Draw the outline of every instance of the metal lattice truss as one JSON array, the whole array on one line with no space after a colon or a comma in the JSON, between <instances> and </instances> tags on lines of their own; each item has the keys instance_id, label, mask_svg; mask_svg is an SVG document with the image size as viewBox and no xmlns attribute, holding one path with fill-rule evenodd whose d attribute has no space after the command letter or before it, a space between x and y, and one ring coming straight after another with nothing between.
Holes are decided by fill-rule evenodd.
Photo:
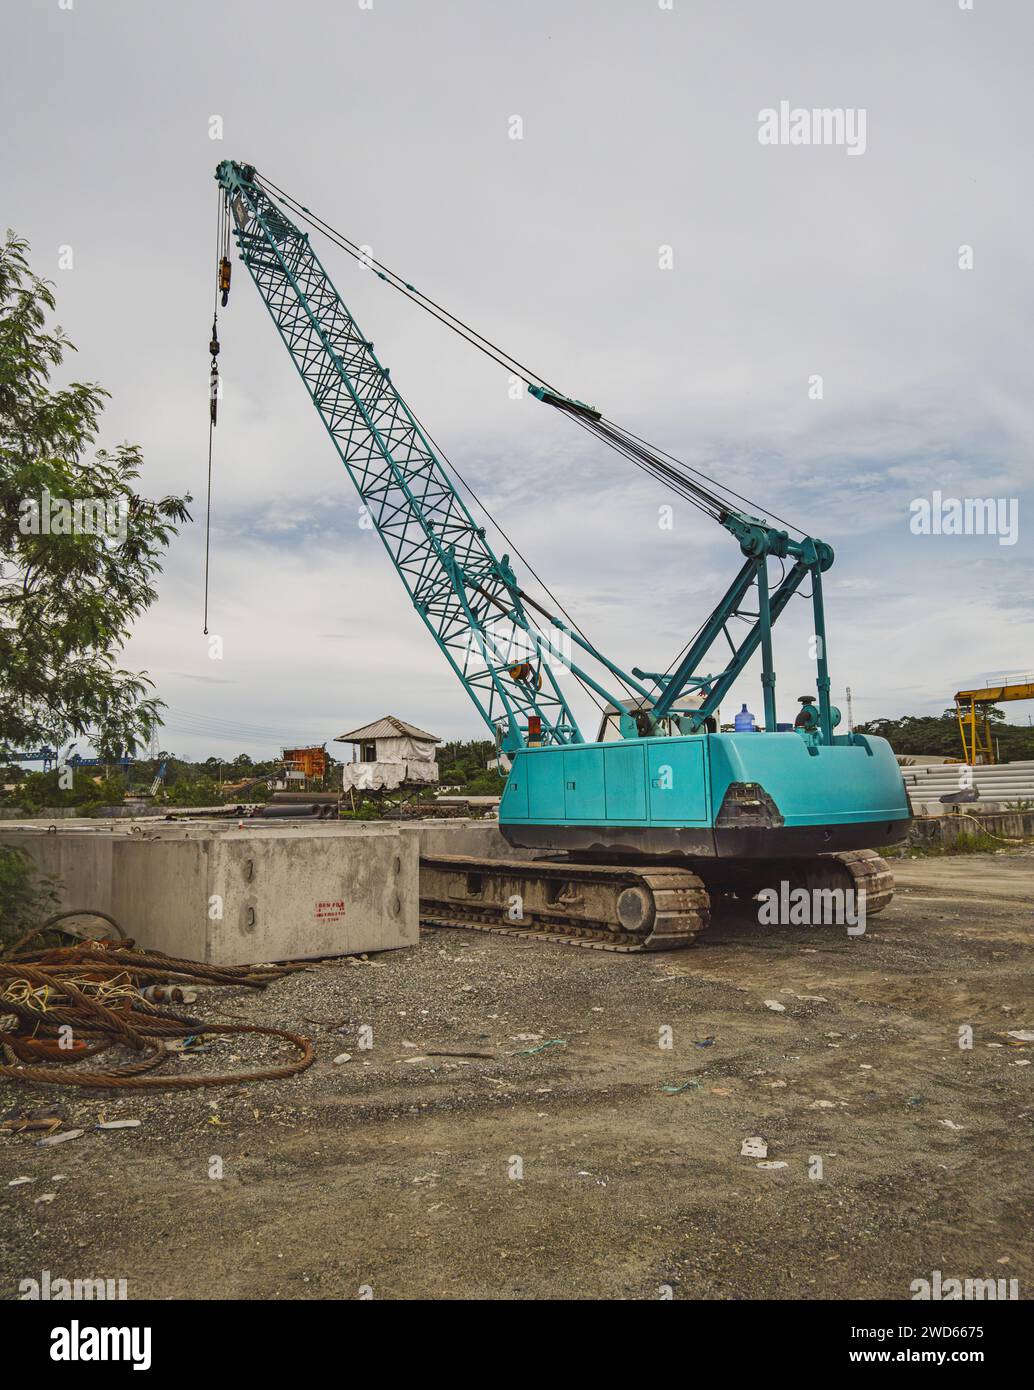
<instances>
[{"instance_id":1,"label":"metal lattice truss","mask_svg":"<svg viewBox=\"0 0 1034 1390\"><path fill-rule=\"evenodd\" d=\"M230 205L238 248L375 527L420 614L491 730L503 729L503 746L511 749L525 744L529 716L540 719L543 744L584 741L548 658L570 665L554 630L538 628L526 612L506 556L499 560L478 528L424 434L341 299L303 233L282 212L246 167L225 161L216 174Z\"/></svg>"}]
</instances>

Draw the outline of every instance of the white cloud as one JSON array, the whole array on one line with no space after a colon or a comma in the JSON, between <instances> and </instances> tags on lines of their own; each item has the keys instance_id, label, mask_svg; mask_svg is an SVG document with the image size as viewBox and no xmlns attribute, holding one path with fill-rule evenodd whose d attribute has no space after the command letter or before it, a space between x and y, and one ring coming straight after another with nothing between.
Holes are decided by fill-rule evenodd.
<instances>
[{"instance_id":1,"label":"white cloud","mask_svg":"<svg viewBox=\"0 0 1034 1390\"><path fill-rule=\"evenodd\" d=\"M214 163L221 157L250 158L318 212L574 395L835 545L838 560L826 587L835 691L851 683L857 716L937 709L981 669L1034 666L1030 615L1031 415L1026 116L1031 15L1025 7L986 7L978 16L933 3L843 5L832 28L825 3L676 6L672 12L597 0L560 7L532 2L526 20L474 3L320 7L318 36L285 97L280 5L253 0L246 27L230 11L186 1L169 13L121 7L49 16L24 6L6 18L5 127L27 132L3 150L7 220L32 239L36 266L56 279L61 320L81 349L70 374L100 379L113 393L103 433L143 444L150 491L192 490L196 523L172 549L158 604L137 627L126 662L148 667L171 707L318 740L390 709L446 735L480 734L476 716L411 609L376 539L357 530L357 498L242 266L220 320L224 393L215 443L212 623L227 652L215 675L200 631L208 359L213 277ZM731 580L740 560L733 539L678 504L672 533L657 530L661 490L534 401L509 399L507 377L331 250L327 267L411 404L571 612L622 665L666 666ZM1020 544L910 535L907 503L932 491L1020 497ZM868 152L759 147L756 112L781 100L867 108ZM810 685L807 605L797 601L779 625L781 717ZM266 747L183 732L176 747L201 753ZM76 271L56 273L55 247L75 247ZM761 705L753 676L726 703ZM525 141L505 139L510 112L524 114ZM226 142L207 140L211 112L224 115ZM975 246L975 270L955 268L960 243ZM674 270L657 270L659 245L674 247ZM824 400L807 399L810 374L823 374Z\"/></svg>"}]
</instances>

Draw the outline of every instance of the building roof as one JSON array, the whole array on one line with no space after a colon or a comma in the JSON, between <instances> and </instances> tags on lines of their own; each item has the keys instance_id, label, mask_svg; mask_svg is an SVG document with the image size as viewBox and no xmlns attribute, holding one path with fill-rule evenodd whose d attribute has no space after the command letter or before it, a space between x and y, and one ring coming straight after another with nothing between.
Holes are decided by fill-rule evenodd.
<instances>
[{"instance_id":1,"label":"building roof","mask_svg":"<svg viewBox=\"0 0 1034 1390\"><path fill-rule=\"evenodd\" d=\"M393 715L386 715L377 721L347 733L337 736L334 741L357 742L366 740L404 736L420 741L429 742L437 744L442 742L441 738L420 729Z\"/></svg>"}]
</instances>

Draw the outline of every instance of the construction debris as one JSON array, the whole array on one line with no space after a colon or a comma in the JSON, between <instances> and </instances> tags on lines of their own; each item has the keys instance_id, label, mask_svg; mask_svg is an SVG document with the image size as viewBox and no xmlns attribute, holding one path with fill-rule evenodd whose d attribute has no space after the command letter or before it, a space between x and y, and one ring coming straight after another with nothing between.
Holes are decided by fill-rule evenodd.
<instances>
[{"instance_id":1,"label":"construction debris","mask_svg":"<svg viewBox=\"0 0 1034 1390\"><path fill-rule=\"evenodd\" d=\"M37 1147L46 1147L55 1146L64 1142L80 1138L85 1132L82 1128L66 1130L50 1134L37 1142Z\"/></svg>"},{"instance_id":2,"label":"construction debris","mask_svg":"<svg viewBox=\"0 0 1034 1390\"><path fill-rule=\"evenodd\" d=\"M556 1046L567 1046L567 1039L554 1038L542 1042L535 1046L521 1049L515 1054L519 1056L526 1055L533 1055Z\"/></svg>"},{"instance_id":3,"label":"construction debris","mask_svg":"<svg viewBox=\"0 0 1034 1390\"><path fill-rule=\"evenodd\" d=\"M306 967L300 964L219 967L139 950L128 940L85 941L73 946L19 954L0 961L0 1043L7 1065L0 1065L0 1075L37 1084L68 1084L82 1087L152 1089L194 1088L292 1076L308 1067L315 1058L310 1040L282 1029L248 1024L211 1024L147 1000L145 990L156 982L264 988L269 982ZM300 1056L280 1066L218 1075L142 1075L185 1053L169 1044L209 1034L257 1034L284 1039ZM77 1064L116 1047L138 1056L95 1072ZM82 1134L81 1130L50 1135L41 1143L59 1143ZM115 1121L98 1128L132 1128L134 1121ZM18 1121L17 1128L33 1127Z\"/></svg>"},{"instance_id":4,"label":"construction debris","mask_svg":"<svg viewBox=\"0 0 1034 1390\"><path fill-rule=\"evenodd\" d=\"M44 1118L18 1116L8 1118L0 1122L0 1131L15 1133L36 1132L51 1133L60 1128L62 1121L61 1116L48 1116Z\"/></svg>"}]
</instances>

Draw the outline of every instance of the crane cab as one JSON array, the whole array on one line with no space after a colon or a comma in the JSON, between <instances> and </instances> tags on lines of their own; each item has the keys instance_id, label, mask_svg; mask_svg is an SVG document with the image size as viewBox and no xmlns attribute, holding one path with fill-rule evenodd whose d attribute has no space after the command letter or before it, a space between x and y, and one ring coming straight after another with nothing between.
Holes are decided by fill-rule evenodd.
<instances>
[{"instance_id":1,"label":"crane cab","mask_svg":"<svg viewBox=\"0 0 1034 1390\"><path fill-rule=\"evenodd\" d=\"M688 714L699 708L703 702L700 696L693 694L685 694L676 701L671 715L662 722L663 736L676 736L682 733L678 720L681 715ZM620 712L615 704L609 703L604 706L595 740L599 743L611 742L623 738L620 727ZM629 699L626 704L633 714L646 710L650 707L647 701ZM717 708L702 732L716 732L720 726L720 714Z\"/></svg>"}]
</instances>

